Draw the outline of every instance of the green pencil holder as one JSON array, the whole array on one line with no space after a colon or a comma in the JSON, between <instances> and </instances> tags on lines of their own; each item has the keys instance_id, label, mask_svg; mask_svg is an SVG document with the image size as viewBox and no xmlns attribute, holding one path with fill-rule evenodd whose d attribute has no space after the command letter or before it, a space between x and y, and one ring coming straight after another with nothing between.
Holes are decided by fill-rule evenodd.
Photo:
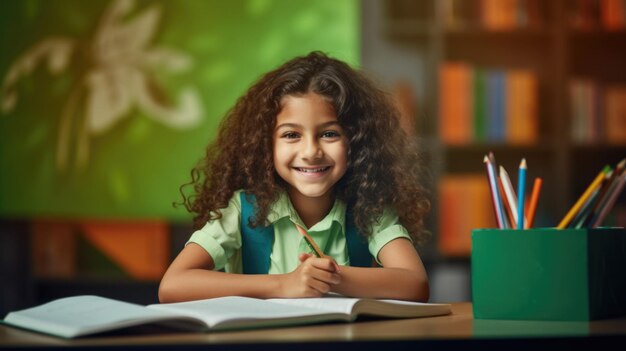
<instances>
[{"instance_id":1,"label":"green pencil holder","mask_svg":"<svg viewBox=\"0 0 626 351\"><path fill-rule=\"evenodd\" d=\"M588 321L626 315L626 231L622 228L576 229L557 230L551 227L542 229L518 230L478 229L472 231L471 271L473 315L477 319Z\"/></svg>"}]
</instances>

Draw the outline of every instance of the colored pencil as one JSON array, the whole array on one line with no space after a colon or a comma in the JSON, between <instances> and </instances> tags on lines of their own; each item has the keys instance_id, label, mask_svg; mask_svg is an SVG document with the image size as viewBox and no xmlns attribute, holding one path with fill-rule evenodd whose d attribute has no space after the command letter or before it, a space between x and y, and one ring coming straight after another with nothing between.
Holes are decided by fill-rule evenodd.
<instances>
[{"instance_id":1,"label":"colored pencil","mask_svg":"<svg viewBox=\"0 0 626 351\"><path fill-rule=\"evenodd\" d=\"M525 226L526 230L532 228L534 221L535 214L540 193L542 184L542 179L538 177L535 178L527 213L527 218Z\"/></svg>"},{"instance_id":2,"label":"colored pencil","mask_svg":"<svg viewBox=\"0 0 626 351\"><path fill-rule=\"evenodd\" d=\"M503 198L505 201L506 208L507 206L509 211L510 209L511 228L515 228L518 220L517 197L514 190L508 174L503 166L499 166L500 174L500 178L502 185L504 195Z\"/></svg>"},{"instance_id":3,"label":"colored pencil","mask_svg":"<svg viewBox=\"0 0 626 351\"><path fill-rule=\"evenodd\" d=\"M601 209L599 214L596 220L592 223L592 228L598 227L604 220L606 216L607 216L624 187L626 183L626 174L622 174L618 180L615 183L614 189L611 192L605 204Z\"/></svg>"},{"instance_id":4,"label":"colored pencil","mask_svg":"<svg viewBox=\"0 0 626 351\"><path fill-rule=\"evenodd\" d=\"M619 185L619 178L618 178L611 184L610 185L608 190L603 199L600 199L599 205L596 213L594 213L589 222L586 228L593 228L593 224L597 221L600 215L600 214L608 202L608 201L616 187Z\"/></svg>"},{"instance_id":5,"label":"colored pencil","mask_svg":"<svg viewBox=\"0 0 626 351\"><path fill-rule=\"evenodd\" d=\"M524 212L525 190L526 176L527 164L525 158L523 158L520 163L518 177L518 214L517 229L524 230Z\"/></svg>"},{"instance_id":6,"label":"colored pencil","mask_svg":"<svg viewBox=\"0 0 626 351\"><path fill-rule=\"evenodd\" d=\"M502 229L506 228L505 225L503 209L500 198L499 189L497 182L494 168L489 157L485 156L483 161L485 164L487 172L489 184L491 192L495 215L497 222L499 228Z\"/></svg>"},{"instance_id":7,"label":"colored pencil","mask_svg":"<svg viewBox=\"0 0 626 351\"><path fill-rule=\"evenodd\" d=\"M498 188L496 193L497 197L498 205L498 209L500 213L503 220L503 228L506 228L505 229L510 227L504 219L505 218L503 202L503 195L499 188ZM494 178L497 180L497 174L496 167L497 163L494 156L493 152L489 152L488 157L490 162L490 166L492 170Z\"/></svg>"},{"instance_id":8,"label":"colored pencil","mask_svg":"<svg viewBox=\"0 0 626 351\"><path fill-rule=\"evenodd\" d=\"M325 257L325 256L322 251L317 245L314 240L310 237L306 230L299 225L294 223L296 227L300 233L304 238L310 248L313 250L317 257L321 258Z\"/></svg>"},{"instance_id":9,"label":"colored pencil","mask_svg":"<svg viewBox=\"0 0 626 351\"><path fill-rule=\"evenodd\" d=\"M503 196L502 199L504 209L505 213L505 218L504 218L507 223L507 226L510 227L515 223L513 216L513 212L512 212L508 202L507 196ZM500 194L505 194L505 189L504 191L503 183L501 178L499 178L498 181L498 185L500 189Z\"/></svg>"},{"instance_id":10,"label":"colored pencil","mask_svg":"<svg viewBox=\"0 0 626 351\"><path fill-rule=\"evenodd\" d=\"M608 179L604 182L602 186L601 191L596 200L593 207L589 213L586 217L582 226L585 227L590 227L595 219L597 219L601 204L605 203L609 195L609 190L622 173L626 165L626 159L622 159L616 166Z\"/></svg>"},{"instance_id":11,"label":"colored pencil","mask_svg":"<svg viewBox=\"0 0 626 351\"><path fill-rule=\"evenodd\" d=\"M583 228L584 223L590 212L596 202L601 191L601 185L595 189L581 208L578 213L573 219L568 226L574 228L578 229Z\"/></svg>"},{"instance_id":12,"label":"colored pencil","mask_svg":"<svg viewBox=\"0 0 626 351\"><path fill-rule=\"evenodd\" d=\"M598 187L604 178L606 173L610 171L611 167L607 165L602 169L585 191L580 197L557 226L557 229L562 229L566 228L569 223L596 188Z\"/></svg>"}]
</instances>

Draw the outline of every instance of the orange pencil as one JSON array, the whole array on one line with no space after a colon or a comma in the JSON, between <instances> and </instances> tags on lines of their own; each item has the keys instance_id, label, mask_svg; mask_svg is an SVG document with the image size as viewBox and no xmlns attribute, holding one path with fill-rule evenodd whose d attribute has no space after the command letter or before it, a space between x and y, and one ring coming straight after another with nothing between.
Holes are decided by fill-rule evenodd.
<instances>
[{"instance_id":1,"label":"orange pencil","mask_svg":"<svg viewBox=\"0 0 626 351\"><path fill-rule=\"evenodd\" d=\"M315 253L317 257L321 258L326 257L323 253L321 249L319 248L315 242L303 228L299 225L294 223L296 227L300 233L302 235L309 246Z\"/></svg>"},{"instance_id":2,"label":"orange pencil","mask_svg":"<svg viewBox=\"0 0 626 351\"><path fill-rule=\"evenodd\" d=\"M528 212L526 224L524 229L529 229L533 227L534 218L539 197L542 184L542 179L537 176L534 181L533 189L531 195L530 202L528 208Z\"/></svg>"}]
</instances>

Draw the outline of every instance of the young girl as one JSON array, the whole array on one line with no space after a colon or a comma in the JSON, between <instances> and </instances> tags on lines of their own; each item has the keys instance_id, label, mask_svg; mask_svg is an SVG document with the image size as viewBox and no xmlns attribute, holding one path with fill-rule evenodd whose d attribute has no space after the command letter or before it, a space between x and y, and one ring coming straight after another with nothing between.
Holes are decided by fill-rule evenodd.
<instances>
[{"instance_id":1,"label":"young girl","mask_svg":"<svg viewBox=\"0 0 626 351\"><path fill-rule=\"evenodd\" d=\"M317 52L295 58L265 75L240 98L222 122L217 139L207 148L205 159L191 171L196 196L192 198L183 195L185 207L194 214L195 231L187 244L165 273L159 288L159 298L162 303L234 295L264 298L315 297L331 292L352 296L427 301L429 294L427 274L414 246L422 241L426 233L423 220L429 208L424 189L418 183L419 162L399 124L398 113L388 97L363 75L342 62ZM321 257L315 256L295 226L303 227L325 254Z\"/></svg>"}]
</instances>

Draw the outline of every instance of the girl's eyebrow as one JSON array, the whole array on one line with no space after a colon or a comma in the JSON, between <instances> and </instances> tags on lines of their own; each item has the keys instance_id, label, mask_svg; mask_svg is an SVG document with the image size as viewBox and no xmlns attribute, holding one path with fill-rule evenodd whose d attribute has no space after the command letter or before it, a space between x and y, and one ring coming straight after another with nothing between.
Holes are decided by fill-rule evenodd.
<instances>
[{"instance_id":1,"label":"girl's eyebrow","mask_svg":"<svg viewBox=\"0 0 626 351\"><path fill-rule=\"evenodd\" d=\"M302 125L295 123L282 123L284 124L277 125L275 129L276 130L280 129L281 128L302 128ZM340 126L339 122L337 121L328 121L317 126L317 128L325 128L336 125Z\"/></svg>"}]
</instances>

